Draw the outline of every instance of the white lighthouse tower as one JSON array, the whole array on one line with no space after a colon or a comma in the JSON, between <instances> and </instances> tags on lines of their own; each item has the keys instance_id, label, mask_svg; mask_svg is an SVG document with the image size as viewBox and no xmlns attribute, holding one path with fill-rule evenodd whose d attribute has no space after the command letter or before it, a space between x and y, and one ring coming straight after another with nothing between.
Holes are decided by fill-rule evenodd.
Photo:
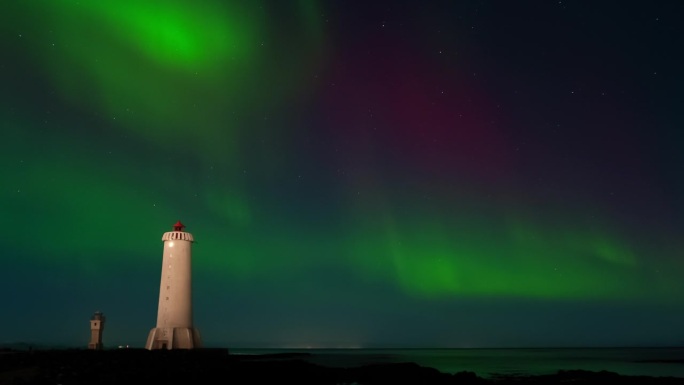
<instances>
[{"instance_id":1,"label":"white lighthouse tower","mask_svg":"<svg viewBox=\"0 0 684 385\"><path fill-rule=\"evenodd\" d=\"M191 247L194 240L192 234L182 231L185 227L179 220L173 227L173 231L164 233L162 239L164 243L159 295L158 312L156 327L150 331L146 344L146 349L150 350L157 349L190 349L202 347L199 331L193 326L191 278Z\"/></svg>"}]
</instances>

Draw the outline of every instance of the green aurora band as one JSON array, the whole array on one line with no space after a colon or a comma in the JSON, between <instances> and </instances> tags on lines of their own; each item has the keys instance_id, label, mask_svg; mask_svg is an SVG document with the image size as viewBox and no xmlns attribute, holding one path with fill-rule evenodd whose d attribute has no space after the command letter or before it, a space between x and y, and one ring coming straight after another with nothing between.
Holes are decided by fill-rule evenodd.
<instances>
[{"instance_id":1,"label":"green aurora band","mask_svg":"<svg viewBox=\"0 0 684 385\"><path fill-rule=\"evenodd\" d=\"M256 116L277 116L282 100L313 93L317 85L310 74L322 69L326 37L318 1L299 1L290 5L300 17L291 39L305 43L283 48L268 27L275 19L258 3L211 2L207 3L116 1L28 1L14 5L11 30L22 35L25 53L38 63L32 65L40 81L71 109L49 111L54 117L93 126L84 136L65 123L58 126L27 111L3 109L7 147L21 150L0 153L5 179L0 206L6 219L0 227L8 247L33 257L11 263L57 265L66 259L74 267L94 274L139 264L155 266L161 251L158 240L177 218L185 222L198 241L194 252L197 268L221 281L268 277L276 284L287 275L303 275L318 266L351 270L360 278L390 281L408 294L423 298L466 297L515 297L549 299L655 300L675 303L684 299L684 288L673 253L670 264L649 262L647 250L633 242L607 214L593 209L593 221L563 209L547 210L544 217L502 204L481 208L477 194L464 193L410 208L383 195L396 186L382 185L363 193L377 198L358 205L355 188L341 189L339 205L317 221L301 222L289 211L265 200L249 178L276 177L292 162L294 149L276 154L301 134L296 127L287 132L276 124L247 125ZM293 59L270 63L289 49L304 52L307 60ZM43 24L42 35L30 35L28 25ZM110 240L124 228L129 235Z\"/></svg>"}]
</instances>

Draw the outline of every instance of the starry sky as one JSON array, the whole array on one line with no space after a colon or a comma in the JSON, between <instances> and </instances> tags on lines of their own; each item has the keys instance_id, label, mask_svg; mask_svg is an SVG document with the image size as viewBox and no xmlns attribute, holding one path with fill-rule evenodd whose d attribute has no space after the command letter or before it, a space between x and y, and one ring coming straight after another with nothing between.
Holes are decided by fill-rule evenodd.
<instances>
[{"instance_id":1,"label":"starry sky","mask_svg":"<svg viewBox=\"0 0 684 385\"><path fill-rule=\"evenodd\" d=\"M180 219L193 236L194 321L208 347L453 347L643 346L684 345L684 105L683 3L678 1L340 1L39 0L3 2L0 6L1 241L0 267L0 343L24 342L86 347L90 337L89 319L96 310L105 313L104 345L143 347L156 318L164 234Z\"/></svg>"}]
</instances>

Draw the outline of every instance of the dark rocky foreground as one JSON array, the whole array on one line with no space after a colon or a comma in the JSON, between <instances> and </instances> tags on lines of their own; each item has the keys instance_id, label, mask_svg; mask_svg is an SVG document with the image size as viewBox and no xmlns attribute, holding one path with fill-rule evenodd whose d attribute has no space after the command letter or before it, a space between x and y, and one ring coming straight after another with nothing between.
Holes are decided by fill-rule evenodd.
<instances>
[{"instance_id":1,"label":"dark rocky foreground","mask_svg":"<svg viewBox=\"0 0 684 385\"><path fill-rule=\"evenodd\" d=\"M361 384L369 385L390 384L482 384L517 385L528 384L684 384L684 378L624 376L609 372L561 371L555 374L523 377L507 377L484 379L471 372L449 374L411 363L379 364L345 368L324 367L307 362L301 354L253 355L231 355L227 349L163 350L126 349L95 351L85 350L72 350L0 351L0 384L60 384L64 385L83 384L124 384L128 383L193 384Z\"/></svg>"}]
</instances>

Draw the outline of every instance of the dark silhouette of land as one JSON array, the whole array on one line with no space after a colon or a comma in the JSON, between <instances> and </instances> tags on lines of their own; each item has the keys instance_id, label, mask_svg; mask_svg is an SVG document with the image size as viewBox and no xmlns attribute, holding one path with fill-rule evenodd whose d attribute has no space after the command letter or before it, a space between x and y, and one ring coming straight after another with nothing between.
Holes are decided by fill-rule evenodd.
<instances>
[{"instance_id":1,"label":"dark silhouette of land","mask_svg":"<svg viewBox=\"0 0 684 385\"><path fill-rule=\"evenodd\" d=\"M87 384L93 385L102 384L148 383L171 384L274 384L278 383L307 384L357 384L361 385L402 384L482 384L516 385L531 384L642 384L647 385L684 384L684 378L633 376L625 376L610 372L560 371L553 375L517 376L482 378L472 372L444 373L432 368L420 366L414 363L373 364L355 367L326 367L306 361L306 353L294 353L251 355L231 355L227 349L166 350L124 349L100 350L72 349L56 350L0 351L0 384L60 384L64 385Z\"/></svg>"}]
</instances>

